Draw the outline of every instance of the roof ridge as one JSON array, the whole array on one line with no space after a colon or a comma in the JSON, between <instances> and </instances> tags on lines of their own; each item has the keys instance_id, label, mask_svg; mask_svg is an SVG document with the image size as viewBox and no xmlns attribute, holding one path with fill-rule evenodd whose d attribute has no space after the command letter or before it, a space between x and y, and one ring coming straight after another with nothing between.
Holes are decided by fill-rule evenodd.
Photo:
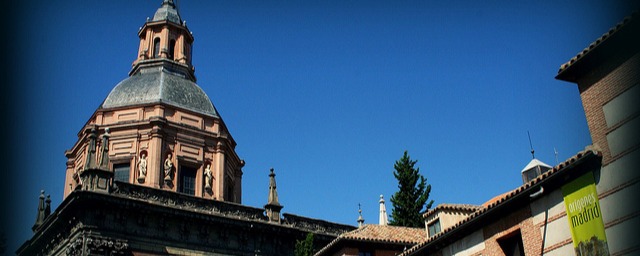
<instances>
[{"instance_id":1,"label":"roof ridge","mask_svg":"<svg viewBox=\"0 0 640 256\"><path fill-rule=\"evenodd\" d=\"M423 214L423 216L427 216L432 214L440 210L452 210L471 211L475 211L483 207L482 205L467 204L451 203L443 203L438 205L434 208L429 210Z\"/></svg>"}]
</instances>

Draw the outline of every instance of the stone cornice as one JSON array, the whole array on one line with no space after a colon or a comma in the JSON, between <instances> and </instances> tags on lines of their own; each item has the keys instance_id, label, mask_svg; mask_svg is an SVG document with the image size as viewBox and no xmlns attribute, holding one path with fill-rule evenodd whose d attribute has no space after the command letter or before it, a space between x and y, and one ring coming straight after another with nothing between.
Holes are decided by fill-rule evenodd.
<instances>
[{"instance_id":1,"label":"stone cornice","mask_svg":"<svg viewBox=\"0 0 640 256\"><path fill-rule=\"evenodd\" d=\"M84 236L85 246L88 238L92 239L89 247L99 251L108 251L118 255L130 245L130 239L138 239L135 232L144 232L146 239L166 239L165 232L178 229L179 236L173 236L171 242L177 242L181 239L191 239L190 242L199 241L205 242L212 238L209 232L219 232L214 237L224 238L232 232L239 239L248 239L248 230L256 229L265 234L290 236L296 234L311 232L326 240L330 240L342 233L355 229L355 227L283 213L284 218L280 224L269 222L262 209L238 204L195 197L184 194L115 181L109 193L101 193L84 190L74 190L35 232L33 237L22 245L17 253L21 255L73 255L77 251L78 237ZM208 226L194 229L196 224L183 220L191 220ZM125 231L131 228L139 230L132 233ZM134 227L124 227L133 223ZM155 216L151 219L144 220L151 216Z\"/></svg>"}]
</instances>

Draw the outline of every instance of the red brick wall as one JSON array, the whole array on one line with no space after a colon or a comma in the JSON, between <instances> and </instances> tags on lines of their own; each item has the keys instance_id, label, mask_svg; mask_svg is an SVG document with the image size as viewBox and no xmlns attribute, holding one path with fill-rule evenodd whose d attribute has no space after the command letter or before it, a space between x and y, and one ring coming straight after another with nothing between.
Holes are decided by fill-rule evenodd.
<instances>
[{"instance_id":1,"label":"red brick wall","mask_svg":"<svg viewBox=\"0 0 640 256\"><path fill-rule=\"evenodd\" d=\"M333 254L334 255L358 255L359 252L357 248L342 248L341 250Z\"/></svg>"},{"instance_id":2,"label":"red brick wall","mask_svg":"<svg viewBox=\"0 0 640 256\"><path fill-rule=\"evenodd\" d=\"M372 248L373 249L369 251L375 256L394 256L399 254L403 251L399 250L375 250ZM359 255L359 251L360 252L358 248L353 248L349 247L347 248L343 248L339 251L333 254L334 255L338 256L345 255L355 255L355 256Z\"/></svg>"},{"instance_id":3,"label":"red brick wall","mask_svg":"<svg viewBox=\"0 0 640 256\"><path fill-rule=\"evenodd\" d=\"M403 251L399 251L383 250L377 250L372 254L375 256L395 256L401 253Z\"/></svg>"},{"instance_id":4,"label":"red brick wall","mask_svg":"<svg viewBox=\"0 0 640 256\"><path fill-rule=\"evenodd\" d=\"M539 228L534 225L531 215L530 208L527 206L503 217L486 226L483 230L483 232L485 239L485 248L482 253L482 255L491 255L500 256L505 255L498 242L499 239L506 237L519 230L522 237L525 255L540 255L540 252L542 244L542 239Z\"/></svg>"},{"instance_id":5,"label":"red brick wall","mask_svg":"<svg viewBox=\"0 0 640 256\"><path fill-rule=\"evenodd\" d=\"M609 70L599 69L593 70L591 74L578 82L581 97L593 144L599 147L603 154L603 164L606 165L617 158L625 154L625 151L618 156L611 155L606 136L611 129L607 126L602 106L640 81L640 73L638 69L640 66L640 53L637 53L621 65L602 77L604 75L598 72L606 72ZM600 77L601 79L593 81Z\"/></svg>"}]
</instances>

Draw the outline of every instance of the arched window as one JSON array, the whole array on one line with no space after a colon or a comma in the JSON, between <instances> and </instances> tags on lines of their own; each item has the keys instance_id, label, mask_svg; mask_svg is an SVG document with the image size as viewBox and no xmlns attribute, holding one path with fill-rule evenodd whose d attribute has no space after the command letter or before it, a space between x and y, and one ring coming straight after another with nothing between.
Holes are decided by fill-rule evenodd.
<instances>
[{"instance_id":1,"label":"arched window","mask_svg":"<svg viewBox=\"0 0 640 256\"><path fill-rule=\"evenodd\" d=\"M159 57L160 49L160 38L155 38L154 41L154 53L153 57L155 58Z\"/></svg>"},{"instance_id":2,"label":"arched window","mask_svg":"<svg viewBox=\"0 0 640 256\"><path fill-rule=\"evenodd\" d=\"M176 44L175 40L172 39L170 42L169 49L169 59L174 59L175 47L175 42Z\"/></svg>"}]
</instances>

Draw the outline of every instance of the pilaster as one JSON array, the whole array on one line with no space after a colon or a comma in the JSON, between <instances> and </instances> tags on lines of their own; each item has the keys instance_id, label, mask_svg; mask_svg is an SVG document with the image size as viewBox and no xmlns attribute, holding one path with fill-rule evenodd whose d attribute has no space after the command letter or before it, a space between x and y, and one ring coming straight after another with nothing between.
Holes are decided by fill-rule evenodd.
<instances>
[{"instance_id":1,"label":"pilaster","mask_svg":"<svg viewBox=\"0 0 640 256\"><path fill-rule=\"evenodd\" d=\"M163 162L164 161L163 154L163 137L164 139L162 123L158 122L153 122L149 144L148 157L148 162L146 182L150 187L158 188L162 188L164 183Z\"/></svg>"},{"instance_id":2,"label":"pilaster","mask_svg":"<svg viewBox=\"0 0 640 256\"><path fill-rule=\"evenodd\" d=\"M217 183L215 187L215 193L214 197L220 200L224 200L225 196L224 194L225 188L225 181L224 183L225 177L225 156L224 143L219 140L216 146L215 159L215 163L216 181Z\"/></svg>"}]
</instances>

